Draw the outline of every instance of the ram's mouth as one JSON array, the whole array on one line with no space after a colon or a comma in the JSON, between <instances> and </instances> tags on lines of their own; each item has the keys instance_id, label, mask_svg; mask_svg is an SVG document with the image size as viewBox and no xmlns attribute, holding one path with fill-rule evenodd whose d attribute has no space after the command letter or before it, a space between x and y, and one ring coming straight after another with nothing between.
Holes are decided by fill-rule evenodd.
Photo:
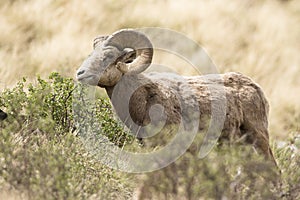
<instances>
[{"instance_id":1,"label":"ram's mouth","mask_svg":"<svg viewBox=\"0 0 300 200\"><path fill-rule=\"evenodd\" d=\"M90 74L92 75L88 75L76 77L77 79L77 81L81 82L81 83L94 86L98 86L97 85L99 81L99 78L97 76Z\"/></svg>"},{"instance_id":2,"label":"ram's mouth","mask_svg":"<svg viewBox=\"0 0 300 200\"><path fill-rule=\"evenodd\" d=\"M77 80L81 82L82 81L90 78L94 76L93 75L90 75L86 76L77 77L76 76Z\"/></svg>"}]
</instances>

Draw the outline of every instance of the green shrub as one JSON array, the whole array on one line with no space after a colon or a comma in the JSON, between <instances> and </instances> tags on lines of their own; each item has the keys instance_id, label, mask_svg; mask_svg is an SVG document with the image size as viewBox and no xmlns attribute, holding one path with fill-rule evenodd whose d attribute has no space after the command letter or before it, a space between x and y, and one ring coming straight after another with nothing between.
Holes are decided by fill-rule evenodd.
<instances>
[{"instance_id":1,"label":"green shrub","mask_svg":"<svg viewBox=\"0 0 300 200\"><path fill-rule=\"evenodd\" d=\"M24 77L14 88L3 91L0 98L0 107L5 109L9 116L5 121L1 122L0 127L0 175L2 184L7 183L12 187L23 193L28 199L86 199L90 197L110 199L118 198L127 199L130 194L130 190L128 178L125 175L112 170L102 164L91 156L84 147L80 138L75 136L80 130L80 127L76 127L73 112L73 93L78 88L70 78L65 78L56 73L52 73L47 81L38 77L35 83L28 83ZM91 114L96 121L100 121L103 131L98 134L103 134L109 138L109 140L119 145L123 145L124 142L132 139L123 131L123 127L115 120L109 103L107 99L100 98L96 102Z\"/></svg>"}]
</instances>

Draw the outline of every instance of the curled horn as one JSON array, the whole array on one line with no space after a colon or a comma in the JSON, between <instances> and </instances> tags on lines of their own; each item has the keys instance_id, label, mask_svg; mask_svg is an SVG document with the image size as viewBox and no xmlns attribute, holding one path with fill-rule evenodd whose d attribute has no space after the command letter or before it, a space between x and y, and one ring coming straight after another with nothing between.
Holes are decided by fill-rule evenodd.
<instances>
[{"instance_id":1,"label":"curled horn","mask_svg":"<svg viewBox=\"0 0 300 200\"><path fill-rule=\"evenodd\" d=\"M111 45L116 47L122 51L126 48L130 48L136 51L136 59L131 63L126 64L128 69L129 69L127 73L128 74L137 74L142 72L147 69L146 68L150 66L152 60L153 52L153 47L150 41L146 35L144 34L131 29L123 29L112 34L106 41L107 41L106 45Z\"/></svg>"},{"instance_id":2,"label":"curled horn","mask_svg":"<svg viewBox=\"0 0 300 200\"><path fill-rule=\"evenodd\" d=\"M107 36L98 36L94 39L93 43L93 47L95 50L96 46L97 46L101 43L102 43L109 37Z\"/></svg>"}]
</instances>

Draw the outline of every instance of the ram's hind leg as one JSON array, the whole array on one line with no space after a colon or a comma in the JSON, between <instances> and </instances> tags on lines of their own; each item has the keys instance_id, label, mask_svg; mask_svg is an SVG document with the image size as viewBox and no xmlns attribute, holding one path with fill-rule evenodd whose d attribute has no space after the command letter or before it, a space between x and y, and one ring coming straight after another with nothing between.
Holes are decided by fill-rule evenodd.
<instances>
[{"instance_id":1,"label":"ram's hind leg","mask_svg":"<svg viewBox=\"0 0 300 200\"><path fill-rule=\"evenodd\" d=\"M252 144L257 152L263 155L264 155L267 160L272 161L277 167L277 164L272 151L270 147L269 140L268 130L267 130L263 127L258 127L260 126L254 127L250 127L246 125L242 125L241 128L241 132L244 137L246 137L246 143Z\"/></svg>"},{"instance_id":2,"label":"ram's hind leg","mask_svg":"<svg viewBox=\"0 0 300 200\"><path fill-rule=\"evenodd\" d=\"M268 137L268 132L266 129L264 134L263 132L259 133L259 135L257 141L255 141L254 146L263 153L266 158L271 161L278 167L271 148L269 142L269 138L265 136L267 135Z\"/></svg>"}]
</instances>

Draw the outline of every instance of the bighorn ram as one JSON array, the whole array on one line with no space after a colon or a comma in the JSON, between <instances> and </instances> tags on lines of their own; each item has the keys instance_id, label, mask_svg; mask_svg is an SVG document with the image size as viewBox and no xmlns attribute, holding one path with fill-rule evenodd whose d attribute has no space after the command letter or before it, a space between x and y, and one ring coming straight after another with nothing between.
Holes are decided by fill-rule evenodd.
<instances>
[{"instance_id":1,"label":"bighorn ram","mask_svg":"<svg viewBox=\"0 0 300 200\"><path fill-rule=\"evenodd\" d=\"M1 121L7 118L7 114L3 111L0 109L0 121Z\"/></svg>"},{"instance_id":2,"label":"bighorn ram","mask_svg":"<svg viewBox=\"0 0 300 200\"><path fill-rule=\"evenodd\" d=\"M226 73L218 76L218 77L209 75L184 77L180 79L160 73L141 73L151 65L153 53L153 48L151 42L145 34L131 29L125 29L116 32L109 36L105 36L97 37L94 41L94 50L90 56L85 60L77 72L77 80L87 84L101 87L105 89L120 119L139 137L146 136L136 128L146 126L152 120L150 116L151 107L158 104L164 108L165 124L176 124L180 122L181 106L178 98L189 99L193 94L196 99L200 117L199 124L199 130L203 130L211 113L211 93L208 89L209 85L219 84L221 78L224 89L227 102L226 116L220 139L226 139L230 141L243 138L245 142L251 144L268 159L275 162L272 152L269 145L268 124L268 115L269 105L260 87L249 78L239 73ZM194 90L192 92L186 89L186 85Z\"/></svg>"}]
</instances>

